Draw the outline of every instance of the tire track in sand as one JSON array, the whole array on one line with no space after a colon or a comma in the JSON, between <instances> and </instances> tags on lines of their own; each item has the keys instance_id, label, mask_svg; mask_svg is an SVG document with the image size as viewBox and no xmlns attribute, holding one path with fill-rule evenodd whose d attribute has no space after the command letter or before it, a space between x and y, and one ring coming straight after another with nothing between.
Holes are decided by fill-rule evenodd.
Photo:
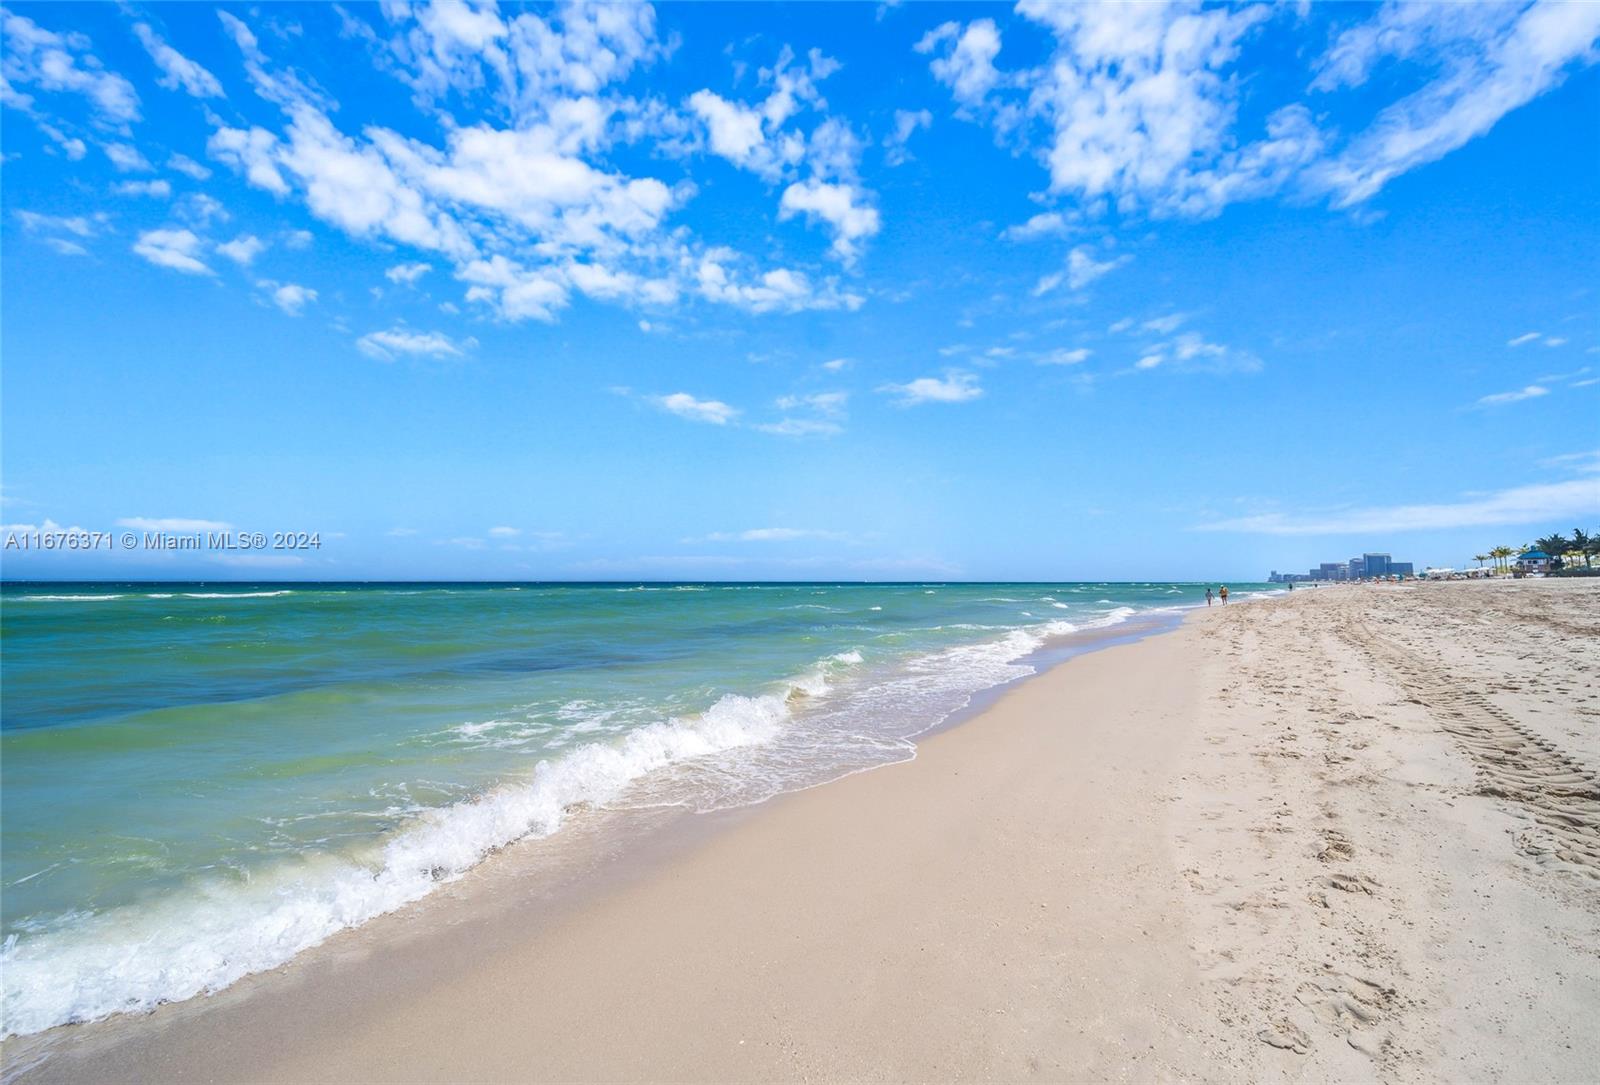
<instances>
[{"instance_id":1,"label":"tire track in sand","mask_svg":"<svg viewBox=\"0 0 1600 1085\"><path fill-rule=\"evenodd\" d=\"M1600 781L1593 771L1523 725L1441 665L1374 632L1358 621L1347 621L1339 627L1340 635L1392 676L1413 701L1427 708L1442 730L1452 735L1473 761L1477 777L1476 794L1499 799L1533 823L1514 837L1516 848L1542 866L1557 864L1600 880Z\"/></svg>"}]
</instances>

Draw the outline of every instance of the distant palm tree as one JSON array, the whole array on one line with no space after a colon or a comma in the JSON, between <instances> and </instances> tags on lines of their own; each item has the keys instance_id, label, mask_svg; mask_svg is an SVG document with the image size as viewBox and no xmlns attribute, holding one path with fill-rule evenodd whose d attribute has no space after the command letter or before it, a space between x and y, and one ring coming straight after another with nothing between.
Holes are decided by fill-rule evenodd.
<instances>
[{"instance_id":1,"label":"distant palm tree","mask_svg":"<svg viewBox=\"0 0 1600 1085\"><path fill-rule=\"evenodd\" d=\"M1489 556L1495 560L1497 569L1504 571L1506 567L1506 560L1518 552L1515 548L1505 545L1499 545L1489 551Z\"/></svg>"},{"instance_id":2,"label":"distant palm tree","mask_svg":"<svg viewBox=\"0 0 1600 1085\"><path fill-rule=\"evenodd\" d=\"M1474 555L1473 559L1477 562L1480 568L1482 567L1483 563L1489 559L1489 555L1483 554Z\"/></svg>"},{"instance_id":3,"label":"distant palm tree","mask_svg":"<svg viewBox=\"0 0 1600 1085\"><path fill-rule=\"evenodd\" d=\"M1574 528L1571 537L1571 548L1582 557L1586 569L1592 568L1591 557L1600 551L1600 540L1578 528Z\"/></svg>"}]
</instances>

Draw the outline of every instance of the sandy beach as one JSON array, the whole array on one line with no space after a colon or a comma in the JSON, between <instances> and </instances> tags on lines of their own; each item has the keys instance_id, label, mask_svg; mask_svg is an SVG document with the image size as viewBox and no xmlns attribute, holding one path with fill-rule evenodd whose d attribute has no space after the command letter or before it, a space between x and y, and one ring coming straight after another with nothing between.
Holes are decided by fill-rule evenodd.
<instances>
[{"instance_id":1,"label":"sandy beach","mask_svg":"<svg viewBox=\"0 0 1600 1085\"><path fill-rule=\"evenodd\" d=\"M444 892L212 997L8 1043L6 1074L19 1081L858 1080L1585 1080L1600 1060L1600 580L1335 587L1195 611L1179 630L1076 657L1016 686L971 719L920 741L916 760L860 774L730 815L662 817L634 848L587 850L581 827L562 843L515 847Z\"/></svg>"}]
</instances>

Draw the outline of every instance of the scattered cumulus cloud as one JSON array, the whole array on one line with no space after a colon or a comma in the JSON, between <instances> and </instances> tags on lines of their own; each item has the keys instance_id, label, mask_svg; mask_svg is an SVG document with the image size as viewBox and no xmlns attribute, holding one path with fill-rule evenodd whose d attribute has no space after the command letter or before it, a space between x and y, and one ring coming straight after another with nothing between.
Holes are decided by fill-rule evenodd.
<instances>
[{"instance_id":1,"label":"scattered cumulus cloud","mask_svg":"<svg viewBox=\"0 0 1600 1085\"><path fill-rule=\"evenodd\" d=\"M119 195L130 196L138 196L158 198L169 198L172 194L172 188L169 182L163 179L156 180L134 181L121 182L113 186L113 192Z\"/></svg>"},{"instance_id":2,"label":"scattered cumulus cloud","mask_svg":"<svg viewBox=\"0 0 1600 1085\"><path fill-rule=\"evenodd\" d=\"M1035 360L1040 364L1057 365L1075 365L1084 362L1094 353L1090 348L1079 347L1077 348L1061 348L1045 352L1037 356Z\"/></svg>"},{"instance_id":3,"label":"scattered cumulus cloud","mask_svg":"<svg viewBox=\"0 0 1600 1085\"><path fill-rule=\"evenodd\" d=\"M1079 245L1069 252L1066 266L1063 271L1047 275L1040 279L1033 292L1036 297L1049 293L1064 283L1071 290L1080 290L1114 270L1127 264L1133 259L1130 255L1124 254L1104 261L1096 260L1088 247Z\"/></svg>"},{"instance_id":4,"label":"scattered cumulus cloud","mask_svg":"<svg viewBox=\"0 0 1600 1085\"><path fill-rule=\"evenodd\" d=\"M441 359L464 357L467 351L477 347L476 338L469 338L458 342L441 332L420 332L401 326L369 333L356 340L357 348L369 357L386 362L394 361L401 357L412 357Z\"/></svg>"},{"instance_id":5,"label":"scattered cumulus cloud","mask_svg":"<svg viewBox=\"0 0 1600 1085\"><path fill-rule=\"evenodd\" d=\"M241 266L250 266L256 257L268 247L266 242L253 235L246 234L240 236L229 242L221 243L216 246L217 252Z\"/></svg>"},{"instance_id":6,"label":"scattered cumulus cloud","mask_svg":"<svg viewBox=\"0 0 1600 1085\"><path fill-rule=\"evenodd\" d=\"M958 403L972 400L982 396L982 389L975 374L958 370L950 370L942 377L923 377L901 384L892 383L881 385L878 391L892 395L899 406L911 406L929 403Z\"/></svg>"},{"instance_id":7,"label":"scattered cumulus cloud","mask_svg":"<svg viewBox=\"0 0 1600 1085\"><path fill-rule=\"evenodd\" d=\"M151 172L154 168L145 156L134 145L127 143L113 142L103 145L103 150L115 169L121 172Z\"/></svg>"},{"instance_id":8,"label":"scattered cumulus cloud","mask_svg":"<svg viewBox=\"0 0 1600 1085\"><path fill-rule=\"evenodd\" d=\"M1064 4L1043 0L1022 0L1015 9L1024 18L1005 32L1026 37L1029 52L1042 32L1049 44L1047 59L1031 67L997 69L1002 35L991 19L945 23L915 44L936 79L947 85L960 115L992 127L999 142L1033 153L1049 174L1049 194L1096 210L1203 218L1217 215L1227 204L1282 194L1326 198L1336 207L1352 207L1372 198L1393 178L1441 157L1490 130L1502 117L1558 85L1571 70L1595 62L1600 5L1564 3L1453 5L1386 3L1342 33L1322 56L1313 58L1304 92L1254 104L1260 130L1240 132L1241 99L1246 92L1271 93L1250 78L1240 59L1277 13L1269 6L1205 7L1197 0L1160 4ZM1421 88L1385 106L1347 136L1318 122L1330 98L1363 85L1378 70L1402 62L1430 75Z\"/></svg>"},{"instance_id":9,"label":"scattered cumulus cloud","mask_svg":"<svg viewBox=\"0 0 1600 1085\"><path fill-rule=\"evenodd\" d=\"M424 275L432 269L432 265L424 262L412 262L392 266L385 271L385 277L392 282L413 285Z\"/></svg>"},{"instance_id":10,"label":"scattered cumulus cloud","mask_svg":"<svg viewBox=\"0 0 1600 1085\"><path fill-rule=\"evenodd\" d=\"M315 301L319 295L316 290L299 284L289 283L280 283L269 280L263 280L256 285L266 292L272 303L288 315L295 316L301 315L305 306Z\"/></svg>"},{"instance_id":11,"label":"scattered cumulus cloud","mask_svg":"<svg viewBox=\"0 0 1600 1085\"><path fill-rule=\"evenodd\" d=\"M4 48L3 71L6 103L16 108L33 109L34 100L20 89L26 86L41 91L77 94L84 97L102 120L119 127L140 119L140 100L130 81L106 68L91 51L92 43L84 34L60 34L48 31L27 17L0 8L0 26L3 30Z\"/></svg>"},{"instance_id":12,"label":"scattered cumulus cloud","mask_svg":"<svg viewBox=\"0 0 1600 1085\"><path fill-rule=\"evenodd\" d=\"M662 409L687 420L721 426L727 424L740 414L738 410L721 401L710 399L700 399L683 391L671 394L654 397L653 402Z\"/></svg>"},{"instance_id":13,"label":"scattered cumulus cloud","mask_svg":"<svg viewBox=\"0 0 1600 1085\"><path fill-rule=\"evenodd\" d=\"M185 155L174 153L167 159L166 167L184 174L197 181L204 181L212 177L212 172L209 168Z\"/></svg>"},{"instance_id":14,"label":"scattered cumulus cloud","mask_svg":"<svg viewBox=\"0 0 1600 1085\"><path fill-rule=\"evenodd\" d=\"M200 64L184 56L164 41L145 22L134 25L135 34L163 73L158 85L175 90L180 89L197 98L225 97L223 89L214 75Z\"/></svg>"},{"instance_id":15,"label":"scattered cumulus cloud","mask_svg":"<svg viewBox=\"0 0 1600 1085\"><path fill-rule=\"evenodd\" d=\"M186 274L199 275L214 275L213 271L201 258L205 243L194 233L187 229L164 228L141 232L132 248L134 252L153 264Z\"/></svg>"},{"instance_id":16,"label":"scattered cumulus cloud","mask_svg":"<svg viewBox=\"0 0 1600 1085\"><path fill-rule=\"evenodd\" d=\"M1073 228L1067 216L1057 210L1036 214L1021 224L1008 227L1001 234L1003 239L1014 241L1029 241L1043 238L1067 236Z\"/></svg>"},{"instance_id":17,"label":"scattered cumulus cloud","mask_svg":"<svg viewBox=\"0 0 1600 1085\"><path fill-rule=\"evenodd\" d=\"M918 130L931 128L933 121L932 113L925 109L913 111L897 109L894 114L894 127L884 141L885 161L889 166L899 166L912 159L908 146L912 137Z\"/></svg>"}]
</instances>

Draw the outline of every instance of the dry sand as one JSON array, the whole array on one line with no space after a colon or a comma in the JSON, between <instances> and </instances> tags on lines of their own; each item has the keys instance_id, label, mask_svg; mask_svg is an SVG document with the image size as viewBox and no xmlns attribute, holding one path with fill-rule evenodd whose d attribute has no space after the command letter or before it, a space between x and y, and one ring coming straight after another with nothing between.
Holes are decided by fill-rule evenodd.
<instances>
[{"instance_id":1,"label":"dry sand","mask_svg":"<svg viewBox=\"0 0 1600 1085\"><path fill-rule=\"evenodd\" d=\"M649 858L611 864L561 905L511 852L438 900L387 918L217 997L8 1045L9 1070L27 1080L1063 1080L1585 1080L1600 1070L1600 580L1325 588L1195 613L1180 631L1076 658L1014 689L973 720L924 740L916 760L783 798L739 819L686 819Z\"/></svg>"}]
</instances>

